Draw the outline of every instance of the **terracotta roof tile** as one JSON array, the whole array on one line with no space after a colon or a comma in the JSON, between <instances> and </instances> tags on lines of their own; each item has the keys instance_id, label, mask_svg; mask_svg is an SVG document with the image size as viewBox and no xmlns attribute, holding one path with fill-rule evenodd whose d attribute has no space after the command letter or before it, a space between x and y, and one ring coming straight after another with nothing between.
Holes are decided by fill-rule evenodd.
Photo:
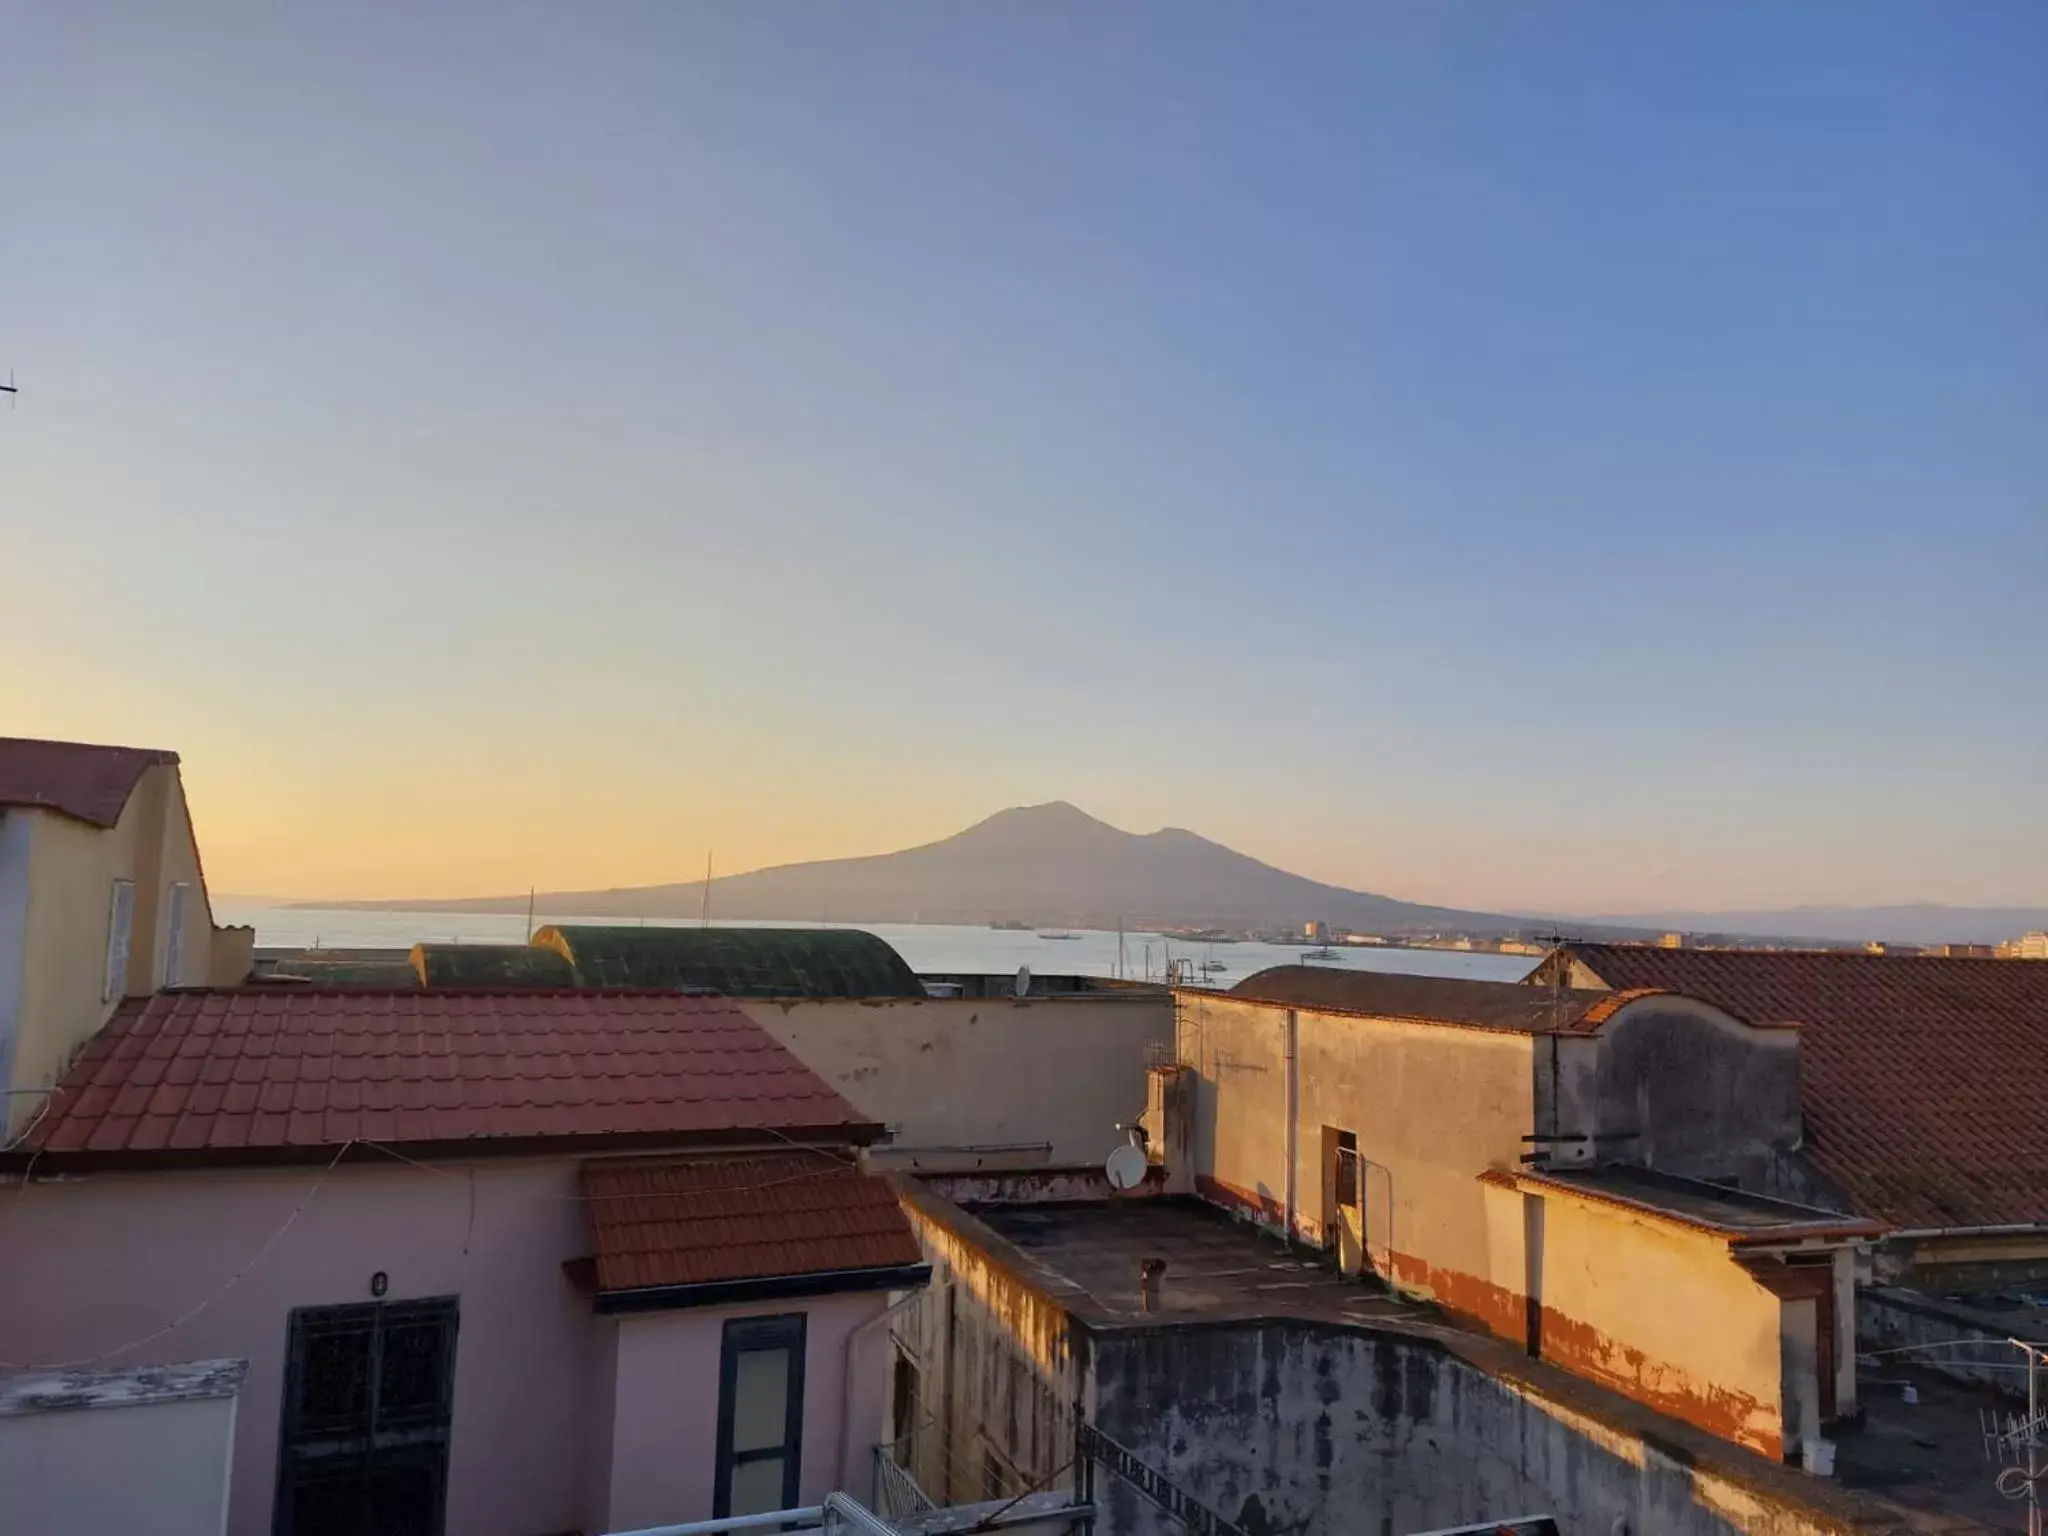
<instances>
[{"instance_id":1,"label":"terracotta roof tile","mask_svg":"<svg viewBox=\"0 0 2048 1536\"><path fill-rule=\"evenodd\" d=\"M856 1110L727 999L655 993L324 992L253 989L166 992L124 1004L78 1056L48 1111L21 1144L22 1151L56 1159L65 1154L248 1149L330 1151L352 1140L407 1143L518 1138L588 1139L627 1134L689 1136L800 1129L864 1136L874 1130Z\"/></svg>"},{"instance_id":2,"label":"terracotta roof tile","mask_svg":"<svg viewBox=\"0 0 2048 1536\"><path fill-rule=\"evenodd\" d=\"M598 1289L614 1291L903 1266L921 1263L922 1255L907 1218L889 1184L833 1155L796 1151L766 1156L691 1161L605 1160L584 1163L581 1183L594 1242Z\"/></svg>"},{"instance_id":3,"label":"terracotta roof tile","mask_svg":"<svg viewBox=\"0 0 2048 1536\"><path fill-rule=\"evenodd\" d=\"M168 751L29 739L0 737L0 805L54 810L99 827L114 827L142 775L152 766L178 764L177 754Z\"/></svg>"},{"instance_id":4,"label":"terracotta roof tile","mask_svg":"<svg viewBox=\"0 0 2048 1536\"><path fill-rule=\"evenodd\" d=\"M2027 961L1866 955L1858 952L1728 951L1575 944L1567 951L1615 988L1650 987L1686 993L1753 1020L1797 1021L1801 1032L1801 1102L1808 1155L1860 1211L1906 1228L2048 1222L2048 964Z\"/></svg>"}]
</instances>

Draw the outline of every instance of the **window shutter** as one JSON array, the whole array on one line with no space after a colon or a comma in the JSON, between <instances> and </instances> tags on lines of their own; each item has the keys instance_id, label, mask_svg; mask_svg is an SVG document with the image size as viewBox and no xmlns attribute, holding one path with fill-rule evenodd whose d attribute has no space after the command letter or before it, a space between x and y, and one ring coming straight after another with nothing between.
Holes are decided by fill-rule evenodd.
<instances>
[{"instance_id":1,"label":"window shutter","mask_svg":"<svg viewBox=\"0 0 2048 1536\"><path fill-rule=\"evenodd\" d=\"M112 1001L124 995L130 951L134 903L133 881L115 880L113 884L110 912L103 1001Z\"/></svg>"},{"instance_id":2,"label":"window shutter","mask_svg":"<svg viewBox=\"0 0 2048 1536\"><path fill-rule=\"evenodd\" d=\"M167 935L162 984L166 986L182 985L182 956L189 884L182 882L170 884L167 893Z\"/></svg>"}]
</instances>

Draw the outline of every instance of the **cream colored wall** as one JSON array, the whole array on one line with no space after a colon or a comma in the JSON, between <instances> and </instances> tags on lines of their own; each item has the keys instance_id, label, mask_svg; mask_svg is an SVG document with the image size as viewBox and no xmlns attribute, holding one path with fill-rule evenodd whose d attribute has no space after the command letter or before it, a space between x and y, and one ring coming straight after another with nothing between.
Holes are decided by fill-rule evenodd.
<instances>
[{"instance_id":1,"label":"cream colored wall","mask_svg":"<svg viewBox=\"0 0 2048 1536\"><path fill-rule=\"evenodd\" d=\"M0 1530L46 1536L100 1536L120 1532L149 1532L159 1536L220 1536L224 1532L237 1403L230 1397L55 1410L0 1418Z\"/></svg>"},{"instance_id":2,"label":"cream colored wall","mask_svg":"<svg viewBox=\"0 0 2048 1536\"><path fill-rule=\"evenodd\" d=\"M1487 1168L1515 1170L1535 1121L1532 1041L1522 1035L1297 1011L1295 1235L1321 1245L1329 1190L1324 1127L1354 1131L1365 1166L1368 1251L1396 1282L1505 1329L1519 1326L1515 1299L1479 1291L1494 1268L1484 1190L1475 1177ZM1208 1191L1236 1204L1265 1206L1274 1225L1285 1204L1288 1103L1287 1008L1182 993L1177 1049L1198 1074L1196 1173L1222 1187Z\"/></svg>"},{"instance_id":3,"label":"cream colored wall","mask_svg":"<svg viewBox=\"0 0 2048 1536\"><path fill-rule=\"evenodd\" d=\"M1542 1356L1662 1410L1772 1456L1781 1454L1782 1302L1733 1261L1725 1239L1608 1205L1547 1192L1542 1197Z\"/></svg>"},{"instance_id":4,"label":"cream colored wall","mask_svg":"<svg viewBox=\"0 0 2048 1536\"><path fill-rule=\"evenodd\" d=\"M253 933L245 929L214 931L200 860L176 766L160 765L146 770L114 828L104 829L49 811L15 812L30 823L28 895L11 1088L45 1087L55 1082L75 1052L104 1024L116 1005L102 996L113 882L124 878L136 884L125 996L146 996L162 985L194 985L238 981L247 975ZM189 885L179 975L164 976L169 930L168 886L179 881ZM40 1095L16 1093L9 1098L10 1130L19 1130L44 1102Z\"/></svg>"},{"instance_id":5,"label":"cream colored wall","mask_svg":"<svg viewBox=\"0 0 2048 1536\"><path fill-rule=\"evenodd\" d=\"M1172 1041L1171 1004L1165 993L1123 996L1029 999L742 1000L747 1012L868 1117L897 1129L897 1147L882 1150L882 1162L958 1165L958 1156L914 1158L917 1147L1048 1143L1044 1151L1016 1154L1011 1161L1099 1164L1118 1142L1117 1124L1136 1121L1146 1105L1148 1052Z\"/></svg>"}]
</instances>

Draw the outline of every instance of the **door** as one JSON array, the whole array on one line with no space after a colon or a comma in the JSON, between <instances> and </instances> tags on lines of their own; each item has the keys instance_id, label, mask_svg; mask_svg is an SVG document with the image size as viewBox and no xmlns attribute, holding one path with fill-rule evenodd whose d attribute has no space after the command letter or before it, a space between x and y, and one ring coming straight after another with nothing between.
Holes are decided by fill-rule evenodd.
<instances>
[{"instance_id":1,"label":"door","mask_svg":"<svg viewBox=\"0 0 2048 1536\"><path fill-rule=\"evenodd\" d=\"M804 1380L805 1318L803 1314L727 1320L722 1345L714 1515L715 1519L795 1508L799 1506Z\"/></svg>"},{"instance_id":2,"label":"door","mask_svg":"<svg viewBox=\"0 0 2048 1536\"><path fill-rule=\"evenodd\" d=\"M293 1310L290 1318L274 1529L278 1536L442 1536L458 1305L452 1298Z\"/></svg>"},{"instance_id":3,"label":"door","mask_svg":"<svg viewBox=\"0 0 2048 1536\"><path fill-rule=\"evenodd\" d=\"M1356 1134L1350 1131L1338 1131L1334 1177L1334 1199L1339 1271L1346 1275L1360 1275L1366 1267L1364 1207L1364 1165L1359 1156Z\"/></svg>"}]
</instances>

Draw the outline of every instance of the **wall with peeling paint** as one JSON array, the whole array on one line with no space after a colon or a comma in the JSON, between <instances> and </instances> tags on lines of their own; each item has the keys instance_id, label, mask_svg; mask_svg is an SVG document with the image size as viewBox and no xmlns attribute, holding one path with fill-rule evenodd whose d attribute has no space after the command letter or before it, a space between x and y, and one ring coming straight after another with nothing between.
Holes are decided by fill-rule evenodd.
<instances>
[{"instance_id":1,"label":"wall with peeling paint","mask_svg":"<svg viewBox=\"0 0 2048 1536\"><path fill-rule=\"evenodd\" d=\"M1687 999L1656 997L1629 1004L1592 1036L1538 1041L1539 1077L1549 1077L1550 1057L1555 1060L1555 1110L1550 1109L1550 1084L1539 1085L1540 1128L1586 1139L1552 1144L1564 1160L1623 1161L1683 1176L1739 1182L1744 1189L1798 1199L1811 1197L1810 1183L1796 1169L1802 1122L1799 1111L1799 1038L1796 1030L1754 1028L1708 1005Z\"/></svg>"},{"instance_id":2,"label":"wall with peeling paint","mask_svg":"<svg viewBox=\"0 0 2048 1536\"><path fill-rule=\"evenodd\" d=\"M1366 1248L1380 1269L1405 1267L1426 1285L1427 1270L1484 1275L1489 1268L1479 1173L1488 1168L1515 1168L1534 1127L1533 1045L1529 1036L1351 1017L1222 999L1183 1001L1178 1026L1178 1054L1197 1071L1195 1154L1198 1188L1278 1230L1286 1210L1289 1092L1284 1033L1291 1013L1296 1037L1295 1236L1325 1247L1334 1197L1334 1158L1322 1135L1325 1127L1353 1131L1365 1166Z\"/></svg>"},{"instance_id":3,"label":"wall with peeling paint","mask_svg":"<svg viewBox=\"0 0 2048 1536\"><path fill-rule=\"evenodd\" d=\"M1615 1206L1550 1195L1542 1199L1541 1356L1677 1418L1776 1458L1782 1453L1783 1365L1781 1350L1785 1303L1731 1260L1726 1239L1637 1215Z\"/></svg>"},{"instance_id":4,"label":"wall with peeling paint","mask_svg":"<svg viewBox=\"0 0 2048 1536\"><path fill-rule=\"evenodd\" d=\"M934 1274L929 1288L891 1323L897 1351L915 1372L917 1403L889 1429L901 1462L941 1504L1011 1496L1067 1465L1073 1449L1072 1407L1081 1384L1075 1332L1065 1309L1036 1290L1003 1261L913 1200L905 1206Z\"/></svg>"},{"instance_id":5,"label":"wall with peeling paint","mask_svg":"<svg viewBox=\"0 0 2048 1536\"><path fill-rule=\"evenodd\" d=\"M1098 1426L1216 1511L1258 1536L1376 1536L1528 1514L1553 1513L1566 1530L1596 1536L1814 1536L1857 1528L1690 1463L1685 1453L1610 1427L1487 1374L1428 1341L1293 1322L1106 1332L1092 1343L1095 1418ZM1097 1478L1104 1536L1179 1536L1178 1527L1112 1476Z\"/></svg>"},{"instance_id":6,"label":"wall with peeling paint","mask_svg":"<svg viewBox=\"0 0 2048 1536\"><path fill-rule=\"evenodd\" d=\"M968 999L741 999L746 1012L865 1114L897 1130L898 1147L881 1149L891 1165L955 1166L958 1155L923 1160L912 1155L917 1147L1043 1144L1022 1154L1022 1160L1058 1164L1099 1163L1118 1142L1117 1124L1135 1121L1145 1108L1147 1061L1172 1043L1172 1002L1165 992L1130 992L1076 997Z\"/></svg>"}]
</instances>

